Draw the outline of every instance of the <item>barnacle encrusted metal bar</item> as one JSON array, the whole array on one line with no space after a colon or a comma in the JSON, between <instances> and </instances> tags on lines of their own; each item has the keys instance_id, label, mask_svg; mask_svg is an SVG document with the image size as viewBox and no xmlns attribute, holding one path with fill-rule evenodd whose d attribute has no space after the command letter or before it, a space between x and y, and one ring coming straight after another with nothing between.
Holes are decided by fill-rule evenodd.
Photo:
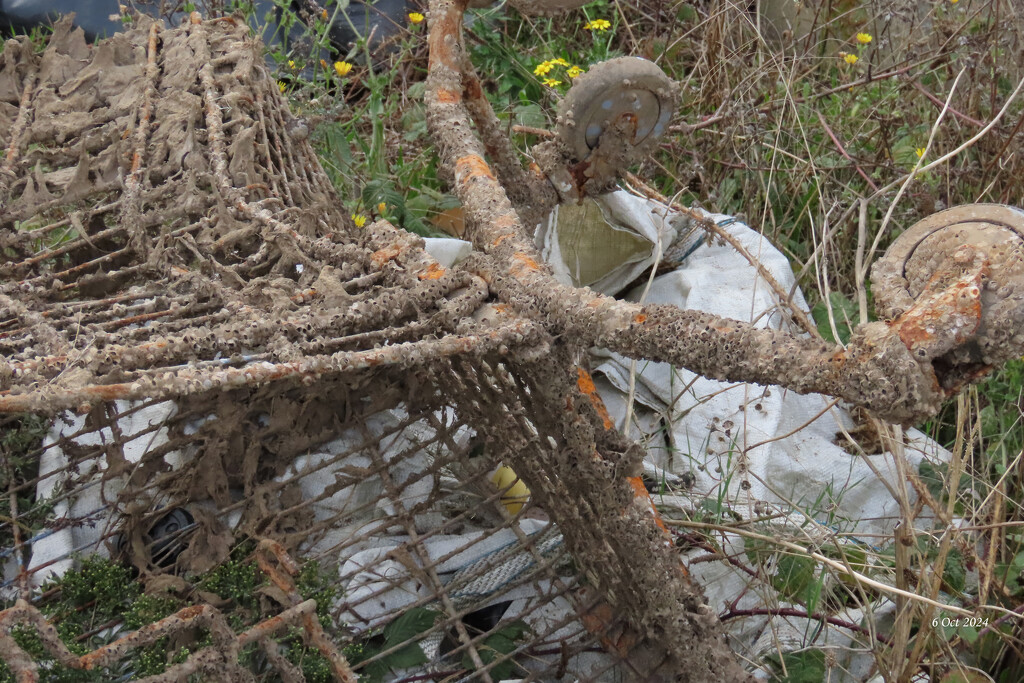
<instances>
[{"instance_id":1,"label":"barnacle encrusted metal bar","mask_svg":"<svg viewBox=\"0 0 1024 683\"><path fill-rule=\"evenodd\" d=\"M672 550L644 494L638 497L628 478L639 464L639 452L616 436L596 394L580 391L588 385L585 374L576 382L565 373L572 365L568 354L554 351L544 359L514 367L530 390L533 428L545 427L553 439L558 437L559 468L547 463L525 443L507 443L502 457L513 464L555 519L578 517L577 506L582 503L589 512L588 522L565 524L567 543L592 576L604 576L597 588L606 595L614 595L612 606L629 616L629 622L666 654L664 661L647 662L648 672L695 680L713 676L730 682L749 679L725 645L721 627ZM539 257L527 241L518 216L497 178L492 174L479 142L472 136L462 94L464 90L458 64L465 63L458 37L464 6L443 0L431 3L430 64L428 79L428 121L440 140L443 156L454 166L456 190L467 211L467 231L478 246L485 240L500 248L507 239L512 250L510 271L540 272ZM498 433L519 431L500 424L516 416L492 416L479 412L476 417ZM625 544L610 548L593 536L594 532ZM577 473L568 478L557 474L562 468ZM469 386L456 396L472 396ZM463 411L473 411L472 404L462 404ZM638 550L645 560L636 563Z\"/></svg>"},{"instance_id":2,"label":"barnacle encrusted metal bar","mask_svg":"<svg viewBox=\"0 0 1024 683\"><path fill-rule=\"evenodd\" d=\"M427 91L428 119L440 145L444 161L455 171L454 189L467 210L467 235L488 259L476 258L472 267L489 282L492 291L518 312L541 320L554 334L570 336L583 346L599 345L631 357L673 363L714 379L781 385L801 393L825 393L870 408L876 415L891 421L910 425L936 413L942 401L961 387L963 373L951 373L939 353L932 355L908 347L900 335L906 319L860 325L845 348L781 331L758 329L749 324L664 305L638 305L556 283L538 255L518 214L484 159L485 151L472 133L462 98L461 4L456 0L437 0L431 4L431 64ZM1019 255L1023 243L1018 233L1004 233L1005 247L997 254L978 253L979 260L1002 259L1001 280L987 286L1006 291L1024 276ZM914 315L946 326L950 310L938 300L920 301ZM1021 350L1021 316L1015 307L1010 333L997 354L1003 361ZM978 308L975 323L976 327L989 309ZM983 268L980 260L973 272ZM963 234L965 240L977 235Z\"/></svg>"}]
</instances>

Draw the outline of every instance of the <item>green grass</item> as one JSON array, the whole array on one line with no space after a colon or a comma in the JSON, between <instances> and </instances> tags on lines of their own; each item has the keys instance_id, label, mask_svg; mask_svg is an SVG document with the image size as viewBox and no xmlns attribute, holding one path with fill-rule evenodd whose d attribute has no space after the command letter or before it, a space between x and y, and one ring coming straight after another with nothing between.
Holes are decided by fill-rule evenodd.
<instances>
[{"instance_id":1,"label":"green grass","mask_svg":"<svg viewBox=\"0 0 1024 683\"><path fill-rule=\"evenodd\" d=\"M24 541L41 528L53 507L46 504L35 505L34 489L24 485L37 477L39 450L48 428L48 423L44 418L33 415L18 415L7 418L0 423L0 493L0 517L5 523L0 526L0 548L13 548L15 543L14 528L10 521L15 511L11 504L16 505L19 540Z\"/></svg>"},{"instance_id":2,"label":"green grass","mask_svg":"<svg viewBox=\"0 0 1024 683\"><path fill-rule=\"evenodd\" d=\"M182 581L183 592L149 594L130 568L105 558L84 557L78 569L41 588L46 597L36 603L48 621L56 626L59 637L74 654L82 655L140 628L175 613L187 606L215 601L236 633L280 612L283 607L267 597L269 582L254 562L251 543L243 543L233 548L229 559L193 581ZM166 637L147 647L135 649L127 657L109 668L93 671L72 670L55 663L33 630L19 625L12 632L17 643L45 668L48 683L89 683L155 675L213 642L204 630ZM328 634L337 631L329 612L331 603L338 594L333 572L314 562L306 562L296 578L296 588L302 599L317 599L317 615ZM301 668L307 682L327 683L333 680L327 660L303 639L301 630L292 628L277 638L287 659ZM255 671L268 672L268 666L255 646L249 646L240 653L240 661ZM8 668L0 661L0 683L11 683L15 680Z\"/></svg>"}]
</instances>

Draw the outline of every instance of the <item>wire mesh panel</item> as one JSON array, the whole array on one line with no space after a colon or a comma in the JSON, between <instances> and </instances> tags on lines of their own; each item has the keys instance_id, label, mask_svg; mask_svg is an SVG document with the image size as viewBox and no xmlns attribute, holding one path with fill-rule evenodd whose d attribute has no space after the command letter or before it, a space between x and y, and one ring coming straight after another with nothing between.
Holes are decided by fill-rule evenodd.
<instances>
[{"instance_id":1,"label":"wire mesh panel","mask_svg":"<svg viewBox=\"0 0 1024 683\"><path fill-rule=\"evenodd\" d=\"M38 680L67 668L95 671L99 679L305 680L315 659L326 678L377 680L654 680L678 672L691 633L718 633L642 495L626 477L638 474L639 449L614 433L586 375L540 326L491 304L487 282L468 269L445 268L424 252L420 240L381 221L361 230L339 211L340 204L244 26L230 19L203 22L197 18L170 30L140 17L128 31L92 48L64 21L41 52L25 38L8 41L0 58L0 247L0 352L0 411L8 415L4 433L36 436L5 446L7 513L1 523L5 599L16 602L0 615L0 657L17 680ZM106 581L124 584L103 599L72 589L66 577L87 556L109 556ZM135 583L163 602L147 612L116 605L84 626L76 615L142 596ZM699 653L705 668L724 670L725 650ZM156 648L158 665L139 663Z\"/></svg>"},{"instance_id":2,"label":"wire mesh panel","mask_svg":"<svg viewBox=\"0 0 1024 683\"><path fill-rule=\"evenodd\" d=\"M117 36L89 53L80 34L61 23L45 52L34 56L28 41L8 41L4 54L5 115L2 140L8 151L2 167L6 259L0 293L7 314L3 331L5 410L79 407L93 399L190 393L293 375L319 376L325 372L385 362L392 351L371 351L374 344L416 341L433 349L439 343L423 341L424 332L447 333L485 297L484 288L467 274L446 271L421 253L413 256L413 239L385 226L361 234L341 212L330 186L242 26L225 21L160 32L154 24ZM415 358L415 349L403 349L401 355ZM27 388L34 398L16 398Z\"/></svg>"},{"instance_id":3,"label":"wire mesh panel","mask_svg":"<svg viewBox=\"0 0 1024 683\"><path fill-rule=\"evenodd\" d=\"M320 603L333 642L340 643L350 662L340 670L375 679L394 669L484 679L486 671L550 681L569 675L593 680L622 665L600 645L621 627L592 588L582 584L558 526L522 493L493 483L496 447L457 419L453 410L424 399L412 413L405 402L388 407L352 398L344 386L333 385L321 409L296 402L297 389L265 391L190 407L164 402L105 402L87 415L56 421L46 440L39 477L21 486L34 486L34 503L19 512L19 519L38 521L34 535L16 544L5 589L10 596L19 583L57 587L77 555L107 554L135 569L149 586L165 585L170 576L182 604L192 588L213 588L203 577L240 555L235 540L243 540L242 564L263 566L259 590L270 604L248 617L247 628L273 630L256 619L271 614L282 623L316 611L286 578L292 555L328 574L333 591L305 594ZM7 615L10 624L27 622L27 605ZM228 617L238 618L236 604L219 605ZM121 624L111 624L107 635L125 637ZM255 641L249 636L237 638L239 648ZM309 443L329 432L332 437L314 446ZM115 662L110 656L96 660L112 668ZM196 664L187 659L180 671Z\"/></svg>"}]
</instances>

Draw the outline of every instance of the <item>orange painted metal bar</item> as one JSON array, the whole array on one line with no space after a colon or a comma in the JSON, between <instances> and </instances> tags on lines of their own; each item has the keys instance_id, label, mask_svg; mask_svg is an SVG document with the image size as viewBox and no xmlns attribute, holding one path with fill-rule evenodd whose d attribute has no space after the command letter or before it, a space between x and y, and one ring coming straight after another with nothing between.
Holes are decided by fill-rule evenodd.
<instances>
[{"instance_id":1,"label":"orange painted metal bar","mask_svg":"<svg viewBox=\"0 0 1024 683\"><path fill-rule=\"evenodd\" d=\"M290 556L280 542L270 539L264 539L259 544L255 553L258 566L278 588L284 592L297 606L301 604L301 598L291 577L296 576L301 568ZM316 615L315 609L316 605L312 600L314 610L304 611L301 615L302 624L314 645L329 662L335 678L343 683L357 683L358 679L344 656L325 633ZM271 558L275 560L278 566L273 565Z\"/></svg>"},{"instance_id":2,"label":"orange painted metal bar","mask_svg":"<svg viewBox=\"0 0 1024 683\"><path fill-rule=\"evenodd\" d=\"M541 274L547 271L536 251L524 237L523 227L505 192L488 163L479 152L480 142L464 136L466 153L458 156L454 161L456 192L463 199L468 215L486 220L490 248L500 248L506 240L511 248L509 273L518 279L527 274ZM463 0L435 0L431 5L429 45L430 51L429 63L431 72L441 66L463 76L460 66L462 17L465 7ZM578 388L590 401L601 418L605 429L615 429L610 416L598 394L592 378L584 368L578 368ZM635 497L640 499L651 512L654 521L666 538L666 542L671 543L669 530L660 517L641 479L636 477L628 481ZM436 88L436 103L455 109L455 116L468 118L468 112L461 101L462 89ZM484 196L498 197L503 200L489 216L482 216L474 198ZM689 574L679 563L683 573Z\"/></svg>"},{"instance_id":3,"label":"orange painted metal bar","mask_svg":"<svg viewBox=\"0 0 1024 683\"><path fill-rule=\"evenodd\" d=\"M146 71L147 85L139 120L139 126L136 136L136 144L133 152L130 173L125 182L129 193L136 191L141 179L141 164L150 127L155 82L157 72L156 59L159 27L159 22L154 21L151 25L149 30Z\"/></svg>"},{"instance_id":4,"label":"orange painted metal bar","mask_svg":"<svg viewBox=\"0 0 1024 683\"><path fill-rule=\"evenodd\" d=\"M531 161L529 169L523 168L518 154L485 94L480 79L467 55L463 54L460 63L460 74L462 79L464 103L467 112L471 117L488 157L492 160L496 174L524 223L528 226L537 225L546 218L558 203L558 196L553 185L536 164Z\"/></svg>"},{"instance_id":5,"label":"orange painted metal bar","mask_svg":"<svg viewBox=\"0 0 1024 683\"><path fill-rule=\"evenodd\" d=\"M581 367L577 368L578 378L577 385L581 392L591 403L601 419L605 429L614 430L614 424L606 406L598 393L593 379L589 372ZM635 476L627 479L633 490L634 497L641 500L651 510L655 523L671 542L671 532L662 519L641 477ZM682 570L688 574L684 565Z\"/></svg>"},{"instance_id":6,"label":"orange painted metal bar","mask_svg":"<svg viewBox=\"0 0 1024 683\"><path fill-rule=\"evenodd\" d=\"M478 262L475 269L499 299L530 307L553 335L571 335L584 345L600 346L638 359L671 363L712 379L781 385L800 393L822 393L870 407L880 418L909 425L935 413L945 395L936 390L938 372L934 364L918 362L895 332L883 322L859 326L847 347L751 324L663 304L642 305L614 299L583 288L568 287L558 283L540 257L500 183L484 159L485 149L475 137L462 97L463 88L458 67L462 50L460 5L450 0L431 0L431 66L427 84L428 125L438 133L443 160L455 169L454 191L466 211L466 237L492 259Z\"/></svg>"}]
</instances>

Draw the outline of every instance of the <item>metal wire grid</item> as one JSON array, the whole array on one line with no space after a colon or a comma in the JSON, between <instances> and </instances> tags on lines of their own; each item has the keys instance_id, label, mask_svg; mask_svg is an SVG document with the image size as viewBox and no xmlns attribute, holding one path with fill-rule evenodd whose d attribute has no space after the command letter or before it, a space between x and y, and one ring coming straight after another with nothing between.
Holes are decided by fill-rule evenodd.
<instances>
[{"instance_id":1,"label":"metal wire grid","mask_svg":"<svg viewBox=\"0 0 1024 683\"><path fill-rule=\"evenodd\" d=\"M441 267L422 253L410 254L417 241L382 223L360 232L337 208L340 204L288 110L242 26L226 21L161 32L155 23L113 38L91 56L80 37L62 23L42 56L31 54L27 38L7 42L2 73L9 92L22 91L15 117L9 95L2 142L8 151L0 173L5 252L0 289L0 350L10 359L0 380L0 402L5 410L58 410L99 400L185 394L296 375L315 376L416 355L416 349L374 350L375 344L420 344L425 354L457 352L487 341L473 338L443 339L487 297L482 281ZM56 97L65 109L84 108L55 132L46 114ZM108 67L121 52L146 63Z\"/></svg>"},{"instance_id":2,"label":"metal wire grid","mask_svg":"<svg viewBox=\"0 0 1024 683\"><path fill-rule=\"evenodd\" d=\"M283 680L299 680L270 637L284 623L298 624L331 662L336 679L347 680L373 659L352 667L310 620L310 605L291 596L280 613L232 636L215 607L197 605L81 658L70 656L26 598L31 579L69 559L63 555L35 562L27 550L74 526L104 520L100 534L70 551L87 554L120 535L122 548L142 572L175 571L155 562L179 544L178 568L196 568L211 536L262 539L281 566L291 567L286 550L339 567L339 583L352 584L360 571L344 569L348 554L390 538L389 555L403 558L424 592L367 624L351 623L351 611L403 587L407 575L336 608L339 629L330 639L351 643L415 605L440 605L441 618L411 642L447 640L447 662L473 661L458 677L490 680L488 670L514 658L527 680L633 678L650 681L669 658L657 643L687 630L697 608L677 558L624 477L637 466L640 451L609 433L596 397L577 386L572 351L554 348L540 326L488 305L488 284L466 269L445 269L424 252L418 239L380 221L360 231L336 208L341 205L241 24L193 19L182 28L164 30L141 19L133 29L92 50L63 23L41 54L24 39L7 42L0 63L0 143L8 150L0 167L0 235L3 241L0 293L0 412L30 411L52 415L69 408L83 416L29 457L60 452L65 459L11 488L10 496L36 491L35 508L16 510L7 528L20 571L7 587L19 587L23 601L0 615L0 653L25 681L39 670L9 636L14 624L35 624L50 652L68 666L105 666L168 633L205 623L216 641L162 677L202 673L234 680L250 677L235 661L241 646L258 641ZM500 534L515 536L502 547L527 568L501 584L503 592L533 586L538 599L518 614L526 620L559 599L569 607L561 618L535 623L529 641L507 655L480 654L488 632L472 633L462 620L491 598L464 592L493 578L496 567L484 561L442 578L439 564ZM528 535L509 517L485 475L500 458L528 477L535 503L525 509L559 520L558 528ZM190 505L198 521L157 545L146 532L168 509ZM477 525L478 533L440 557L431 556L430 542ZM385 458L381 445L415 426L424 437ZM23 534L20 523L41 515L40 505L65 507L67 513ZM327 513L327 505L374 481L378 494ZM351 445L311 465L307 454L345 433ZM166 410L161 419L125 433L121 426L145 410ZM317 492L303 491L303 479L330 470L335 481ZM485 456L468 457L466 432L485 439ZM280 587L288 584L263 557L261 568ZM386 411L403 417L383 427L369 427ZM648 557L643 576L634 576L636 554ZM412 461L420 462L402 482L394 474ZM578 664L592 650L609 655Z\"/></svg>"},{"instance_id":3,"label":"metal wire grid","mask_svg":"<svg viewBox=\"0 0 1024 683\"><path fill-rule=\"evenodd\" d=\"M616 656L582 671L573 668L576 656L587 650L605 652L599 641L619 639L623 628L589 591L577 582L559 533L535 507L528 506L513 518L502 504L503 491L490 485L487 475L495 462L485 442L481 454L475 435L450 411L433 407L410 414L397 404L399 419L376 420L382 404L366 405L359 415L339 399L331 412L351 426L342 436L347 448L321 449L319 458L296 458L294 451L310 446L301 440L288 451L271 453L291 432L273 411L276 404L288 418L294 406L279 389L245 401L242 413L223 403L177 408L153 401L95 413L66 430L46 448L75 454L62 465L19 487L49 488L61 492L37 503L49 507L89 497L89 489L101 489L100 504L77 517L72 508L55 533L99 519L108 520L90 544L74 548L75 553L91 554L118 537L137 536L170 508L185 504L199 479L228 464L212 462L208 451L222 448L224 437L245 440L237 448L250 454L255 443L263 449L252 464L257 473L223 472L233 503L215 506L218 525L242 537L258 530L281 539L276 548L294 547L304 558L339 568L339 585L352 587L360 575L372 574L376 588L349 595L333 608L340 630L334 638L350 643L411 609L433 606L444 615L428 630L352 667L355 673L410 643L446 640L445 656L436 666L448 676L459 672L462 654L468 653L478 668L460 675L464 680L489 680L486 672L512 658L521 663L527 680L554 680L571 673L582 680L599 679L607 670L624 665ZM468 615L523 587L537 598L515 618L529 620L559 599L569 606L514 652L485 660L476 650L489 634L472 630L462 621ZM12 547L21 557L22 573L7 584L26 581L69 555L33 565L28 549L55 532L48 528ZM182 548L217 530L199 523L178 530L174 539ZM116 427L153 408L163 411L164 419L115 435ZM193 621L171 620L145 638L129 635L130 643L141 646ZM6 616L8 623L42 623L25 603ZM379 548L392 541L372 564L346 563L362 548ZM383 596L410 590L410 581L419 588L395 608L377 609ZM147 571L161 571L152 557L139 557L131 544L121 550ZM528 536L517 524L525 516L535 516L542 530ZM240 648L271 627L257 624L237 639ZM477 557L456 573L449 566L453 558L467 552ZM299 618L311 609L296 599L285 619ZM500 572L510 555L529 559L516 570ZM103 430L110 440L87 447L79 442ZM131 461L140 452L130 471L112 474L110 463ZM355 623L353 617L369 608L376 608L373 623ZM225 656L238 649L225 635L217 645ZM449 541L443 555L427 548L440 537ZM77 662L112 663L112 653ZM382 445L402 441L398 451L382 454ZM108 651L128 655L129 648L123 643ZM223 658L202 666L230 668ZM32 519L38 510L20 510L21 518ZM395 557L408 571L394 575ZM191 616L216 621L209 610ZM104 471L88 470L86 465L108 464ZM144 537L143 548L152 552L153 541ZM307 480L319 474L321 481L312 487ZM191 453L191 458L178 458L181 449ZM73 663L66 651L58 661ZM374 569L388 558L389 569ZM286 462L284 476L273 474ZM505 577L499 582L492 577L496 570ZM368 488L378 495L357 495ZM413 427L418 438L404 436Z\"/></svg>"}]
</instances>

